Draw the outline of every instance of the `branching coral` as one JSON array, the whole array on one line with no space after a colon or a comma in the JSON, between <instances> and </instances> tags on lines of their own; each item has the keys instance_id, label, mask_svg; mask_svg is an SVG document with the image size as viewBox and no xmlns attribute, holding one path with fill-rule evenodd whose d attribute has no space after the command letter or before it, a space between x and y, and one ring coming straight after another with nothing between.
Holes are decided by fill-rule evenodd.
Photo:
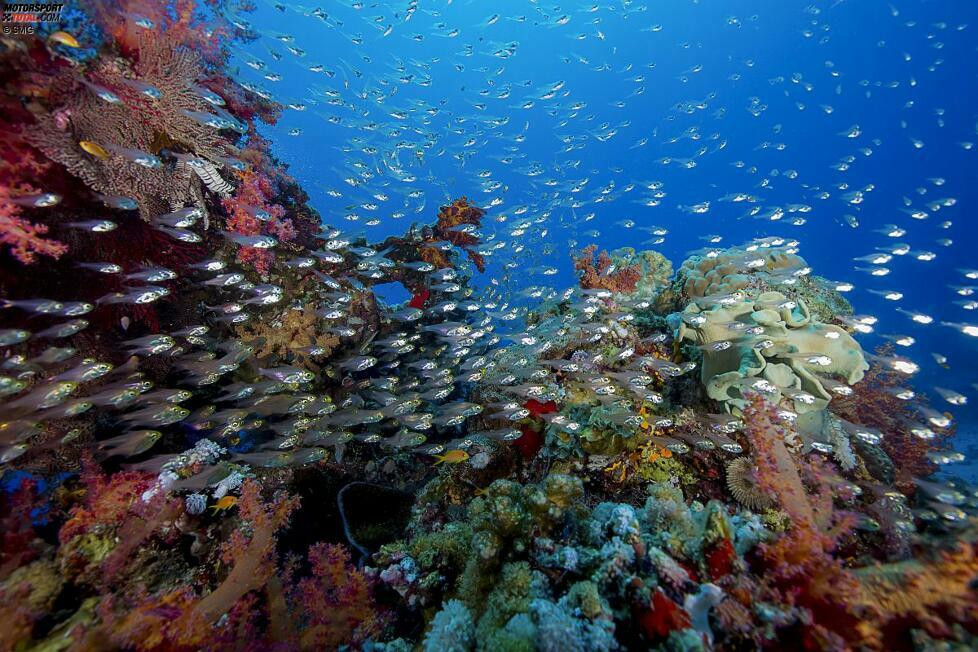
<instances>
[{"instance_id":1,"label":"branching coral","mask_svg":"<svg viewBox=\"0 0 978 652\"><path fill-rule=\"evenodd\" d=\"M595 257L597 245L590 245L573 256L574 268L578 271L580 287L584 289L604 289L617 293L628 293L633 292L642 276L641 266L637 263L613 268L613 262L611 257L604 249Z\"/></svg>"}]
</instances>

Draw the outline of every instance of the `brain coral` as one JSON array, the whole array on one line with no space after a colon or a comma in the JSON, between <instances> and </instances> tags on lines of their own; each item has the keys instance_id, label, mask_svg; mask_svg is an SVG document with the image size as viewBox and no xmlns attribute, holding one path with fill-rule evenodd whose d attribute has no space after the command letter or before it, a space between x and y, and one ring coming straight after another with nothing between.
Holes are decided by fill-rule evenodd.
<instances>
[{"instance_id":1,"label":"brain coral","mask_svg":"<svg viewBox=\"0 0 978 652\"><path fill-rule=\"evenodd\" d=\"M723 301L704 299L690 303L678 317L677 339L693 342L703 350L701 379L710 397L724 403L729 411L737 412L745 406L744 393L749 390L765 392L774 402L789 398L798 414L824 409L832 398L832 391L845 386L832 379L836 376L849 385L861 380L868 366L860 346L847 332L837 326L825 324L813 319L803 300L788 300L781 292L762 292L753 300L744 293L738 293Z\"/></svg>"}]
</instances>

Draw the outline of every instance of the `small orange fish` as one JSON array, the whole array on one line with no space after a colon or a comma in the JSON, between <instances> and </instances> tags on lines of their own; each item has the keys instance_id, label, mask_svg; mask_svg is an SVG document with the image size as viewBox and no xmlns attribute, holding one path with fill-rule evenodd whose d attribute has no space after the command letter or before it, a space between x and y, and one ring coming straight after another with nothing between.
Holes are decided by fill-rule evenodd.
<instances>
[{"instance_id":1,"label":"small orange fish","mask_svg":"<svg viewBox=\"0 0 978 652\"><path fill-rule=\"evenodd\" d=\"M98 144L92 141L83 141L79 141L79 145L83 150L99 159L104 160L108 159L110 155L108 151Z\"/></svg>"},{"instance_id":2,"label":"small orange fish","mask_svg":"<svg viewBox=\"0 0 978 652\"><path fill-rule=\"evenodd\" d=\"M235 506L238 502L238 498L232 495L227 495L219 499L216 504L211 506L210 509L214 510L215 515L219 511L225 511Z\"/></svg>"},{"instance_id":3,"label":"small orange fish","mask_svg":"<svg viewBox=\"0 0 978 652\"><path fill-rule=\"evenodd\" d=\"M75 37L68 33L63 31L56 31L48 37L49 40L72 48L79 48L80 44Z\"/></svg>"},{"instance_id":4,"label":"small orange fish","mask_svg":"<svg viewBox=\"0 0 978 652\"><path fill-rule=\"evenodd\" d=\"M442 455L433 455L438 461L434 463L436 466L443 463L454 464L464 462L469 459L469 455L465 450L457 449L448 451Z\"/></svg>"}]
</instances>

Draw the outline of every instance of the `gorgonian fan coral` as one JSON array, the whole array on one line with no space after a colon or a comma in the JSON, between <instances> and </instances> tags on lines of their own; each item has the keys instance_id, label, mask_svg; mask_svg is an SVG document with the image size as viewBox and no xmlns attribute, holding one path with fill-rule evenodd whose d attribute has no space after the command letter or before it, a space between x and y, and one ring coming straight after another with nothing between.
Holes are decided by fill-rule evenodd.
<instances>
[{"instance_id":1,"label":"gorgonian fan coral","mask_svg":"<svg viewBox=\"0 0 978 652\"><path fill-rule=\"evenodd\" d=\"M146 29L145 25L152 25L152 29L165 32L169 41L200 53L205 61L212 66L222 66L228 57L228 44L236 37L250 36L233 25L223 12L214 9L247 9L248 2L228 2L224 0L175 0L171 2L161 2L157 0L97 0L92 2L90 10L98 22L127 53L137 49Z\"/></svg>"},{"instance_id":2,"label":"gorgonian fan coral","mask_svg":"<svg viewBox=\"0 0 978 652\"><path fill-rule=\"evenodd\" d=\"M597 245L590 245L572 256L574 269L578 271L580 287L584 289L603 289L618 293L629 293L633 291L641 277L641 269L639 265L626 265L619 268L613 268L613 261L607 251L603 250L595 256Z\"/></svg>"},{"instance_id":3,"label":"gorgonian fan coral","mask_svg":"<svg viewBox=\"0 0 978 652\"><path fill-rule=\"evenodd\" d=\"M227 161L237 150L215 122L221 119L199 86L205 74L198 52L175 44L163 33L143 30L131 58L99 58L85 69L63 68L49 78L49 88L44 99L46 110L36 110L37 125L27 132L32 143L94 190L105 195L129 197L136 201L145 220L192 203L206 209L203 195L205 187L219 193L224 189L200 174L201 165L226 170L213 173L225 179L232 178Z\"/></svg>"}]
</instances>

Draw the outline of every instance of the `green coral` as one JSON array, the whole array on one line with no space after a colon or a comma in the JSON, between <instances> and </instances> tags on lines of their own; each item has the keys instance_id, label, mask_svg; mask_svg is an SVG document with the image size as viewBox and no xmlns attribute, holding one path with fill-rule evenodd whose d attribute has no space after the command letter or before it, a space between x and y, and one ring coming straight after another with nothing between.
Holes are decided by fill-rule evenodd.
<instances>
[{"instance_id":1,"label":"green coral","mask_svg":"<svg viewBox=\"0 0 978 652\"><path fill-rule=\"evenodd\" d=\"M494 651L502 648L498 647L505 638L508 650L533 650L532 640L521 640L513 636L512 630L502 632L513 617L528 612L533 595L534 578L528 562L515 562L503 565L501 572L485 602L485 607L476 627L476 634L479 650Z\"/></svg>"},{"instance_id":2,"label":"green coral","mask_svg":"<svg viewBox=\"0 0 978 652\"><path fill-rule=\"evenodd\" d=\"M563 424L550 423L545 432L545 441L550 452L558 457L582 457L588 455L616 455L623 452L635 449L643 443L641 438L636 437L639 424L626 422L627 417L633 417L633 411L617 405L592 405L581 403L567 405L560 413L565 417L564 422L573 422L580 425L576 430L570 430Z\"/></svg>"},{"instance_id":3,"label":"green coral","mask_svg":"<svg viewBox=\"0 0 978 652\"><path fill-rule=\"evenodd\" d=\"M696 474L689 470L687 466L674 455L668 458L660 455L651 461L647 461L643 456L636 470L637 475L643 482L664 483L673 482L681 486L696 484L698 480Z\"/></svg>"},{"instance_id":4,"label":"green coral","mask_svg":"<svg viewBox=\"0 0 978 652\"><path fill-rule=\"evenodd\" d=\"M792 399L795 412L800 414L825 409L833 395L819 377L838 376L847 384L859 382L868 366L860 346L843 328L814 320L804 301L792 301L779 292L764 292L754 299L744 296L722 303L710 301L691 302L678 317L677 339L689 341L706 348L701 367L701 380L710 398L723 402L727 410L737 413L745 407L747 391L763 391L776 403L784 396ZM741 334L749 329L758 331L747 338ZM735 331L730 324L738 325Z\"/></svg>"},{"instance_id":5,"label":"green coral","mask_svg":"<svg viewBox=\"0 0 978 652\"><path fill-rule=\"evenodd\" d=\"M0 586L4 590L15 589L26 585L28 592L22 598L33 612L44 612L50 610L61 591L64 581L58 569L51 560L42 559L15 569Z\"/></svg>"}]
</instances>

